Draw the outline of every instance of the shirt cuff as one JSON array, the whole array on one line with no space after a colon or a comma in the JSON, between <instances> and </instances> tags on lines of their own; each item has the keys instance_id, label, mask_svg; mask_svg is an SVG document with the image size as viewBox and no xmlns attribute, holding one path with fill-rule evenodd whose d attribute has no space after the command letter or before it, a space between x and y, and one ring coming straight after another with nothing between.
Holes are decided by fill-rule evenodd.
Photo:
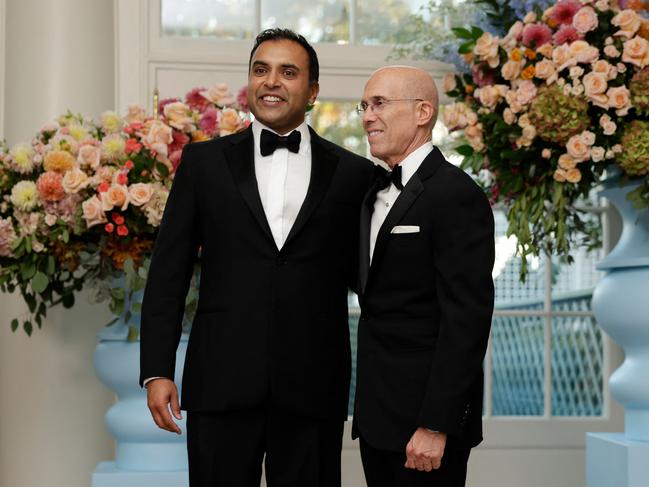
<instances>
[{"instance_id":1,"label":"shirt cuff","mask_svg":"<svg viewBox=\"0 0 649 487\"><path fill-rule=\"evenodd\" d=\"M148 378L143 381L143 387L146 388L147 384L152 381L156 379L159 379L164 377L158 376L155 377L152 377Z\"/></svg>"}]
</instances>

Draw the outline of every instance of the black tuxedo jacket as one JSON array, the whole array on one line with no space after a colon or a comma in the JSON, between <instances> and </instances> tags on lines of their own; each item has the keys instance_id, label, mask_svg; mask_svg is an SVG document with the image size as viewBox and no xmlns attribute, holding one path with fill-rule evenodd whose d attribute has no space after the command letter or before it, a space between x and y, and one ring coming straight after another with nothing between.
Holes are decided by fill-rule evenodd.
<instances>
[{"instance_id":1,"label":"black tuxedo jacket","mask_svg":"<svg viewBox=\"0 0 649 487\"><path fill-rule=\"evenodd\" d=\"M375 448L403 452L417 426L448 433L449 443L472 446L480 442L482 437L481 423L483 392L482 362L486 350L493 308L494 292L491 274L494 260L494 226L491 208L482 190L461 170L446 161L436 147L426 158L402 191L379 230L371 265L369 265L369 234L375 194L371 189L363 203L361 218L360 257L361 316L358 333L357 385L354 421L354 436L360 435ZM391 233L394 226L419 226L417 233Z\"/></svg>"},{"instance_id":2,"label":"black tuxedo jacket","mask_svg":"<svg viewBox=\"0 0 649 487\"><path fill-rule=\"evenodd\" d=\"M251 127L242 133L186 146L174 180L156 242L145 291L141 324L141 380L155 376L174 378L175 354L180 337L184 303L193 267L200 247L201 274L198 307L189 339L182 384L181 408L196 411L223 411L250 408L270 401L276 406L311 417L346 418L350 372L350 353L347 307L347 290L357 279L358 216L362 199L372 179L372 163L320 138L311 130L312 170L306 198L282 249L278 250L273 239L258 192L254 168L253 137Z\"/></svg>"}]
</instances>

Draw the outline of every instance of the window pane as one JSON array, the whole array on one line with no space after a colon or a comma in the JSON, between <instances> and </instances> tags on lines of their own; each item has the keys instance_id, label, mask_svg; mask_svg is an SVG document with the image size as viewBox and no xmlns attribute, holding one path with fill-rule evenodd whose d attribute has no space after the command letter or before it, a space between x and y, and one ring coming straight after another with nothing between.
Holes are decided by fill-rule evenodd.
<instances>
[{"instance_id":1,"label":"window pane","mask_svg":"<svg viewBox=\"0 0 649 487\"><path fill-rule=\"evenodd\" d=\"M262 29L277 27L290 28L301 34L311 42L332 42L349 43L349 0L313 0L302 2L294 0L262 0L261 9Z\"/></svg>"},{"instance_id":2,"label":"window pane","mask_svg":"<svg viewBox=\"0 0 649 487\"><path fill-rule=\"evenodd\" d=\"M495 316L492 323L492 415L497 416L543 416L544 402L544 394L543 390L544 378L543 352L544 342L543 319L539 317Z\"/></svg>"},{"instance_id":3,"label":"window pane","mask_svg":"<svg viewBox=\"0 0 649 487\"><path fill-rule=\"evenodd\" d=\"M571 257L574 259L572 263L561 262L557 256L553 258L552 302L555 309L564 309L573 310L569 303L583 296L592 296L592 291L595 286L604 273L597 270L596 265L604 258L604 253L602 249L590 250L582 247L571 252ZM593 220L599 215L593 215ZM590 310L589 304L586 310Z\"/></svg>"},{"instance_id":4,"label":"window pane","mask_svg":"<svg viewBox=\"0 0 649 487\"><path fill-rule=\"evenodd\" d=\"M552 416L598 416L602 414L603 394L603 382L602 373L603 351L602 332L592 317L555 317L552 321L552 359L551 363L552 389ZM564 304L565 310L590 310L590 295Z\"/></svg>"},{"instance_id":5,"label":"window pane","mask_svg":"<svg viewBox=\"0 0 649 487\"><path fill-rule=\"evenodd\" d=\"M309 114L309 122L318 134L326 139L344 147L353 152L362 156L366 156L368 152L366 137L362 125L362 120L355 110L356 102L322 101L318 101L313 109Z\"/></svg>"},{"instance_id":6,"label":"window pane","mask_svg":"<svg viewBox=\"0 0 649 487\"><path fill-rule=\"evenodd\" d=\"M358 44L384 44L407 43L413 40L413 29L415 25L410 15L418 13L421 7L428 4L428 0L358 0L357 7L357 14Z\"/></svg>"},{"instance_id":7,"label":"window pane","mask_svg":"<svg viewBox=\"0 0 649 487\"><path fill-rule=\"evenodd\" d=\"M255 27L255 0L161 0L161 12L162 32L163 36L206 37L222 39L246 39L252 37Z\"/></svg>"}]
</instances>

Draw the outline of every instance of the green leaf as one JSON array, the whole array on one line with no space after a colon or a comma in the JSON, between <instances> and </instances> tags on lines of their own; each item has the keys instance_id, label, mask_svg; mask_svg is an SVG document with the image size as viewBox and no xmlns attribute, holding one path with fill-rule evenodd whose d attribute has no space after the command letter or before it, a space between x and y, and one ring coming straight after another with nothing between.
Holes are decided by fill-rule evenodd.
<instances>
[{"instance_id":1,"label":"green leaf","mask_svg":"<svg viewBox=\"0 0 649 487\"><path fill-rule=\"evenodd\" d=\"M456 27L451 29L455 35L459 38L464 39L473 39L473 36L471 32L465 28L460 27Z\"/></svg>"},{"instance_id":2,"label":"green leaf","mask_svg":"<svg viewBox=\"0 0 649 487\"><path fill-rule=\"evenodd\" d=\"M30 312L32 313L36 312L37 302L35 295L30 293L26 293L23 295L25 301L28 306Z\"/></svg>"},{"instance_id":3,"label":"green leaf","mask_svg":"<svg viewBox=\"0 0 649 487\"><path fill-rule=\"evenodd\" d=\"M32 237L28 236L24 238L25 248L27 253L31 253L32 251L31 238Z\"/></svg>"},{"instance_id":4,"label":"green leaf","mask_svg":"<svg viewBox=\"0 0 649 487\"><path fill-rule=\"evenodd\" d=\"M29 280L35 275L36 271L36 267L33 262L28 261L24 261L26 262L21 263L21 275L22 279L26 281Z\"/></svg>"},{"instance_id":5,"label":"green leaf","mask_svg":"<svg viewBox=\"0 0 649 487\"><path fill-rule=\"evenodd\" d=\"M64 308L69 309L73 307L75 302L74 294L71 292L68 293L62 296L62 303L64 307Z\"/></svg>"},{"instance_id":6,"label":"green leaf","mask_svg":"<svg viewBox=\"0 0 649 487\"><path fill-rule=\"evenodd\" d=\"M480 28L476 26L472 26L471 29L471 33L472 37L476 40L480 38L483 35L484 31Z\"/></svg>"},{"instance_id":7,"label":"green leaf","mask_svg":"<svg viewBox=\"0 0 649 487\"><path fill-rule=\"evenodd\" d=\"M162 177L166 177L169 175L169 171L166 165L165 165L161 163L157 163L156 165L156 169Z\"/></svg>"},{"instance_id":8,"label":"green leaf","mask_svg":"<svg viewBox=\"0 0 649 487\"><path fill-rule=\"evenodd\" d=\"M33 290L38 293L42 293L47 287L49 283L49 278L43 273L39 271L33 276L31 283Z\"/></svg>"},{"instance_id":9,"label":"green leaf","mask_svg":"<svg viewBox=\"0 0 649 487\"><path fill-rule=\"evenodd\" d=\"M460 45L458 49L458 53L462 54L466 54L471 53L475 44L474 41L469 41Z\"/></svg>"},{"instance_id":10,"label":"green leaf","mask_svg":"<svg viewBox=\"0 0 649 487\"><path fill-rule=\"evenodd\" d=\"M113 319L108 323L104 326L108 327L113 325L119 321L119 317L116 317Z\"/></svg>"},{"instance_id":11,"label":"green leaf","mask_svg":"<svg viewBox=\"0 0 649 487\"><path fill-rule=\"evenodd\" d=\"M47 274L50 275L54 274L54 273L56 269L56 265L54 257L50 255L49 257L48 255L47 266Z\"/></svg>"},{"instance_id":12,"label":"green leaf","mask_svg":"<svg viewBox=\"0 0 649 487\"><path fill-rule=\"evenodd\" d=\"M33 331L33 326L31 322L32 321L25 321L23 324L24 331L26 332L28 336L32 336L31 335Z\"/></svg>"},{"instance_id":13,"label":"green leaf","mask_svg":"<svg viewBox=\"0 0 649 487\"><path fill-rule=\"evenodd\" d=\"M462 156L468 157L474 154L474 150L470 145L466 144L458 146L455 150Z\"/></svg>"},{"instance_id":14,"label":"green leaf","mask_svg":"<svg viewBox=\"0 0 649 487\"><path fill-rule=\"evenodd\" d=\"M131 326L129 324L128 331L127 341L132 342L134 342L138 340L139 335L139 331L137 327Z\"/></svg>"},{"instance_id":15,"label":"green leaf","mask_svg":"<svg viewBox=\"0 0 649 487\"><path fill-rule=\"evenodd\" d=\"M69 241L69 232L65 227L62 231L62 232L61 236L64 243L68 243Z\"/></svg>"},{"instance_id":16,"label":"green leaf","mask_svg":"<svg viewBox=\"0 0 649 487\"><path fill-rule=\"evenodd\" d=\"M19 325L18 319L13 319L11 322L11 328L12 332L15 332L17 329Z\"/></svg>"},{"instance_id":17,"label":"green leaf","mask_svg":"<svg viewBox=\"0 0 649 487\"><path fill-rule=\"evenodd\" d=\"M133 302L135 303L132 303L131 308L134 313L141 313L142 305L142 303L137 302Z\"/></svg>"}]
</instances>

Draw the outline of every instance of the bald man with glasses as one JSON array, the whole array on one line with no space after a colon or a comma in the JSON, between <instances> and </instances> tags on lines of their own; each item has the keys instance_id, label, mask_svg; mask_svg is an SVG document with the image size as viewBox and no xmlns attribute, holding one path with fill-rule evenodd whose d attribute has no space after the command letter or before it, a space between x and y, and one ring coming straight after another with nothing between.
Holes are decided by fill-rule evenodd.
<instances>
[{"instance_id":1,"label":"bald man with glasses","mask_svg":"<svg viewBox=\"0 0 649 487\"><path fill-rule=\"evenodd\" d=\"M463 171L449 163L432 143L432 132L438 113L438 97L434 82L425 71L405 66L393 66L377 70L367 82L359 107L372 155L388 164L390 172L377 168L375 180L362 205L359 260L361 318L358 333L357 383L353 435L360 438L361 455L368 487L464 487L470 449L482 440L483 361L490 328L494 294L491 272L494 260L494 219L485 194Z\"/></svg>"}]
</instances>

